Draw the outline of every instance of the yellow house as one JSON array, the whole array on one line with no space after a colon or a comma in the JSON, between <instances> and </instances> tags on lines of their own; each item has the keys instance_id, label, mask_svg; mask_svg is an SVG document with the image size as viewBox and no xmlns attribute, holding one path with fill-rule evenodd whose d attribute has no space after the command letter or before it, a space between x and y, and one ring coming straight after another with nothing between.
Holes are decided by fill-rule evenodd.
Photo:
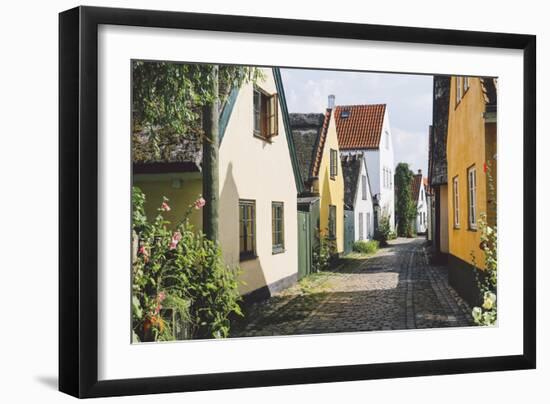
<instances>
[{"instance_id":1,"label":"yellow house","mask_svg":"<svg viewBox=\"0 0 550 404\"><path fill-rule=\"evenodd\" d=\"M480 247L481 242L478 221L481 214L487 214L490 225L496 223L496 125L497 81L492 78L452 77L450 85L448 128L446 151L447 155L448 228L449 246L449 282L461 296L471 304L478 304L479 294L477 289L475 273L472 269L474 259L477 268L482 270L484 266L484 254ZM488 170L493 176L494 192L489 189Z\"/></svg>"},{"instance_id":2,"label":"yellow house","mask_svg":"<svg viewBox=\"0 0 550 404\"><path fill-rule=\"evenodd\" d=\"M302 189L302 182L292 140L281 77L278 68L262 68L263 78L255 83L246 83L231 92L222 110L220 118L219 177L219 239L225 263L231 267L238 267L242 270L240 292L252 300L263 299L297 281L298 263L297 195ZM183 141L175 148L168 161L134 161L133 184L141 188L146 196L146 214L152 218L164 195L168 198L172 209L164 216L173 223L177 223L188 208L202 192L202 175L201 170L202 150L200 141ZM198 229L202 228L202 210L193 210L189 221ZM139 147L139 137L135 141L134 147Z\"/></svg>"},{"instance_id":3,"label":"yellow house","mask_svg":"<svg viewBox=\"0 0 550 404\"><path fill-rule=\"evenodd\" d=\"M344 250L344 182L335 122L332 108L327 108L325 114L290 114L290 118L294 142L304 184L304 192L300 193L301 198L319 197L319 218L318 229L334 242L337 254L341 254Z\"/></svg>"}]
</instances>

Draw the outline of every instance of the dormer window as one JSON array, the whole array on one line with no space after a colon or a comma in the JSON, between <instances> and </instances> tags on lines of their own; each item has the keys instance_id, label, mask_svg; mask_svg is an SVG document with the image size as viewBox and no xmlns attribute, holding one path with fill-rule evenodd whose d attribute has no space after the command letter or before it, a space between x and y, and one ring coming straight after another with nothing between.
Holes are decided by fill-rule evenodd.
<instances>
[{"instance_id":1,"label":"dormer window","mask_svg":"<svg viewBox=\"0 0 550 404\"><path fill-rule=\"evenodd\" d=\"M273 137L278 135L278 102L277 93L269 94L258 87L254 87L253 104L254 128L254 136L269 140Z\"/></svg>"}]
</instances>

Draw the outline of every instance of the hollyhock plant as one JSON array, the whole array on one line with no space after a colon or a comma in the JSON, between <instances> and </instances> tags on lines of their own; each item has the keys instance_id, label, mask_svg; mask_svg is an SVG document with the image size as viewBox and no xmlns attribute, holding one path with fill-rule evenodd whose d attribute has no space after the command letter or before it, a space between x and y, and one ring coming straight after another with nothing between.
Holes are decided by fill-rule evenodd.
<instances>
[{"instance_id":1,"label":"hollyhock plant","mask_svg":"<svg viewBox=\"0 0 550 404\"><path fill-rule=\"evenodd\" d=\"M170 206L165 202L167 201L165 201L161 204L161 208L159 208L163 211L166 211L167 212L171 210Z\"/></svg>"},{"instance_id":2,"label":"hollyhock plant","mask_svg":"<svg viewBox=\"0 0 550 404\"><path fill-rule=\"evenodd\" d=\"M205 199L201 197L194 202L194 208L198 210L204 207L206 203Z\"/></svg>"},{"instance_id":3,"label":"hollyhock plant","mask_svg":"<svg viewBox=\"0 0 550 404\"><path fill-rule=\"evenodd\" d=\"M173 234L169 247L170 250L172 250L176 249L178 242L181 240L182 236L180 232L178 231Z\"/></svg>"}]
</instances>

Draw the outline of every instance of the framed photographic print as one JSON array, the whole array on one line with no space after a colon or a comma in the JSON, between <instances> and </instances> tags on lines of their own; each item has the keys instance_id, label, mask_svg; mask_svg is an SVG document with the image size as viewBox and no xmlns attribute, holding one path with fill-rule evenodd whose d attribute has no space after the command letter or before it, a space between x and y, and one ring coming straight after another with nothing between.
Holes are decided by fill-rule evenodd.
<instances>
[{"instance_id":1,"label":"framed photographic print","mask_svg":"<svg viewBox=\"0 0 550 404\"><path fill-rule=\"evenodd\" d=\"M60 13L60 390L78 398L535 368L535 98L535 36L462 31L156 11L80 7Z\"/></svg>"}]
</instances>

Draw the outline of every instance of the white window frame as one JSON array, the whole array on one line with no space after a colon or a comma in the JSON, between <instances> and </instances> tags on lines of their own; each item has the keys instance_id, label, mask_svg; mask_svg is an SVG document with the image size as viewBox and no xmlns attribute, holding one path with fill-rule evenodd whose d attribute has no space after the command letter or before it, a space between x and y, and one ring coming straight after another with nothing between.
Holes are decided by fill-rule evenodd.
<instances>
[{"instance_id":1,"label":"white window frame","mask_svg":"<svg viewBox=\"0 0 550 404\"><path fill-rule=\"evenodd\" d=\"M460 210L459 203L460 205L459 190L459 179L456 175L453 179L453 223L455 228L460 228Z\"/></svg>"},{"instance_id":2,"label":"white window frame","mask_svg":"<svg viewBox=\"0 0 550 404\"><path fill-rule=\"evenodd\" d=\"M361 184L362 200L366 200L368 199L367 190L367 179L366 175L361 175Z\"/></svg>"},{"instance_id":3,"label":"white window frame","mask_svg":"<svg viewBox=\"0 0 550 404\"><path fill-rule=\"evenodd\" d=\"M476 168L474 164L473 166L469 167L467 171L468 175L468 224L470 229L477 230L477 208L476 204L477 200L477 179Z\"/></svg>"}]
</instances>

